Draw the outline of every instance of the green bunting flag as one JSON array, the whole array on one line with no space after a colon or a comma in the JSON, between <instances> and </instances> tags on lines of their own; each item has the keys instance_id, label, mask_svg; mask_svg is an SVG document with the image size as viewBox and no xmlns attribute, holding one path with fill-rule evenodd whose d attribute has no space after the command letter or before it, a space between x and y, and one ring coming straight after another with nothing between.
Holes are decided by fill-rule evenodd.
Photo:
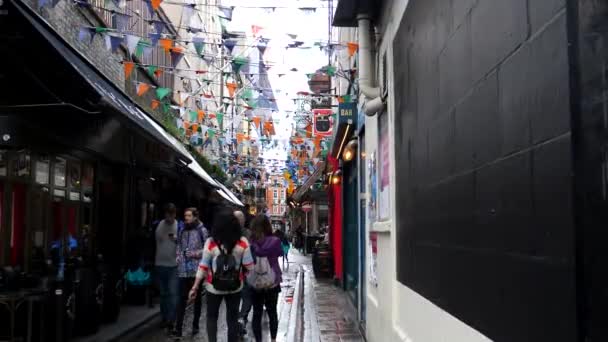
<instances>
[{"instance_id":1,"label":"green bunting flag","mask_svg":"<svg viewBox=\"0 0 608 342\"><path fill-rule=\"evenodd\" d=\"M163 102L162 105L162 110L164 114L167 114L169 112L170 108L170 103Z\"/></svg>"},{"instance_id":2,"label":"green bunting flag","mask_svg":"<svg viewBox=\"0 0 608 342\"><path fill-rule=\"evenodd\" d=\"M154 77L156 72L158 69L158 67L153 65L151 65L147 67L147 70L150 76Z\"/></svg>"},{"instance_id":3,"label":"green bunting flag","mask_svg":"<svg viewBox=\"0 0 608 342\"><path fill-rule=\"evenodd\" d=\"M168 95L171 91L171 89L167 88L163 88L161 87L156 89L156 94L158 99L161 100Z\"/></svg>"},{"instance_id":4,"label":"green bunting flag","mask_svg":"<svg viewBox=\"0 0 608 342\"><path fill-rule=\"evenodd\" d=\"M214 129L209 129L207 132L210 139L213 139L215 137L215 133L216 133Z\"/></svg>"},{"instance_id":5,"label":"green bunting flag","mask_svg":"<svg viewBox=\"0 0 608 342\"><path fill-rule=\"evenodd\" d=\"M105 27L96 27L95 30L96 33L103 33L108 32L109 28Z\"/></svg>"},{"instance_id":6,"label":"green bunting flag","mask_svg":"<svg viewBox=\"0 0 608 342\"><path fill-rule=\"evenodd\" d=\"M220 112L216 113L216 117L219 125L222 126L223 122L224 114L225 113Z\"/></svg>"},{"instance_id":7,"label":"green bunting flag","mask_svg":"<svg viewBox=\"0 0 608 342\"><path fill-rule=\"evenodd\" d=\"M197 122L198 120L198 115L197 111L191 111L193 110L189 111L190 121L193 122Z\"/></svg>"},{"instance_id":8,"label":"green bunting flag","mask_svg":"<svg viewBox=\"0 0 608 342\"><path fill-rule=\"evenodd\" d=\"M336 72L336 67L331 65L329 65L326 67L326 71L329 76L335 76Z\"/></svg>"}]
</instances>

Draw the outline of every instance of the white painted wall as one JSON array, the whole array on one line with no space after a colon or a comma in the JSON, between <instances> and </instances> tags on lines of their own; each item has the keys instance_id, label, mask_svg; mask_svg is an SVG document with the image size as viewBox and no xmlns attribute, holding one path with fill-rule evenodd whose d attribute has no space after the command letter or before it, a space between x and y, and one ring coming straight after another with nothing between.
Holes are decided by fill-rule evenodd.
<instances>
[{"instance_id":1,"label":"white painted wall","mask_svg":"<svg viewBox=\"0 0 608 342\"><path fill-rule=\"evenodd\" d=\"M400 204L395 202L395 145L391 143L390 155L391 161L390 187L391 191L390 200L391 220L372 224L368 222L366 230L378 232L378 247L377 264L378 288L367 284L367 323L366 330L368 342L396 341L419 342L465 342L489 341L489 339L396 280L396 258L400 256L396 244L395 217ZM394 82L392 42L408 3L408 0L389 0L383 11L382 20L378 29L381 43L380 54L387 54L387 68L389 94L387 106L389 117L389 136L392 143L396 133L394 123L395 115L394 100L396 93L393 87ZM378 129L377 116L366 118L366 152L368 157L378 149ZM367 238L366 269L369 270L371 251L368 233ZM366 167L366 176L369 181L370 176ZM402 96L398 90L396 96Z\"/></svg>"}]
</instances>

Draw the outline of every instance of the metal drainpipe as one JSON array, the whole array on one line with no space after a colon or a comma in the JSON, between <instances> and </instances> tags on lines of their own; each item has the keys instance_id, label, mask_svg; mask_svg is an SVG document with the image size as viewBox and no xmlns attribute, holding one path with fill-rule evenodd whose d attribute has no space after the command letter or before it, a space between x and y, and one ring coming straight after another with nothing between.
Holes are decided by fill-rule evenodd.
<instances>
[{"instance_id":1,"label":"metal drainpipe","mask_svg":"<svg viewBox=\"0 0 608 342\"><path fill-rule=\"evenodd\" d=\"M366 101L364 105L364 111L367 116L374 116L384 105L381 95L380 88L372 86L373 59L370 24L370 19L368 14L359 14L357 18L358 22L359 57L360 66L359 67L359 86L360 92L364 97Z\"/></svg>"}]
</instances>

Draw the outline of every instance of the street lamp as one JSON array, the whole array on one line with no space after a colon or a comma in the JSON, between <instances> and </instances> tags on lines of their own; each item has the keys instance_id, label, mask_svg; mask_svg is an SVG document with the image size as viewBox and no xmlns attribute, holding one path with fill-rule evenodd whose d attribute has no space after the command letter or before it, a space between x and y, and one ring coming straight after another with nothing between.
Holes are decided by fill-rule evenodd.
<instances>
[{"instance_id":1,"label":"street lamp","mask_svg":"<svg viewBox=\"0 0 608 342\"><path fill-rule=\"evenodd\" d=\"M344 148L343 152L342 157L344 161L349 162L354 158L357 152L358 147L358 143L356 139L357 138L350 140Z\"/></svg>"}]
</instances>

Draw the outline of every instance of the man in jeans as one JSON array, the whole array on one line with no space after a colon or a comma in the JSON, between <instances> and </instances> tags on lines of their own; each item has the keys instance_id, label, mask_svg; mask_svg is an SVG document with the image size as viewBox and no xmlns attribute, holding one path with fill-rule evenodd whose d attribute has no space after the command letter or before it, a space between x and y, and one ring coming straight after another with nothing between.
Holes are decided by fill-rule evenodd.
<instances>
[{"instance_id":1,"label":"man in jeans","mask_svg":"<svg viewBox=\"0 0 608 342\"><path fill-rule=\"evenodd\" d=\"M175 319L175 314L177 299L177 279L176 246L177 227L176 214L176 208L174 204L170 203L165 206L165 219L160 222L155 231L156 250L155 257L155 268L159 286L161 298L160 305L162 321L161 325L168 328L172 326Z\"/></svg>"},{"instance_id":2,"label":"man in jeans","mask_svg":"<svg viewBox=\"0 0 608 342\"><path fill-rule=\"evenodd\" d=\"M203 250L208 234L207 230L199 219L198 209L194 208L187 208L184 213L185 224L183 229L178 232L176 256L177 255L179 286L179 296L174 334L174 337L181 338L186 307L188 304L188 298L189 292L194 283L200 260L203 254ZM194 302L194 318L192 324L192 335L198 334L202 305L200 292Z\"/></svg>"}]
</instances>

